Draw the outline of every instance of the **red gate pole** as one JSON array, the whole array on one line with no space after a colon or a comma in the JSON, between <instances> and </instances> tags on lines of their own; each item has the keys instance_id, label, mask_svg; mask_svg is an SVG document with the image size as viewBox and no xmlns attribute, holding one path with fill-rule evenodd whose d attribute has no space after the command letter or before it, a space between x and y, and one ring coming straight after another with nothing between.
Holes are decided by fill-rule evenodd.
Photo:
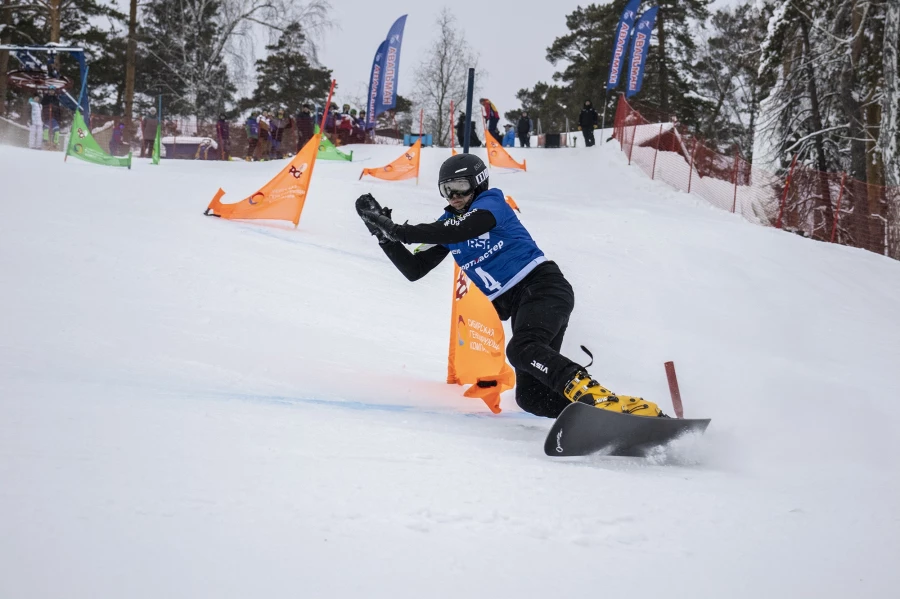
<instances>
[{"instance_id":1,"label":"red gate pole","mask_svg":"<svg viewBox=\"0 0 900 599\"><path fill-rule=\"evenodd\" d=\"M734 161L733 183L734 185L734 195L733 202L732 213L735 213L736 209L737 183L737 178L739 159L739 155L737 150L735 150Z\"/></svg>"},{"instance_id":2,"label":"red gate pole","mask_svg":"<svg viewBox=\"0 0 900 599\"><path fill-rule=\"evenodd\" d=\"M631 144L628 157L628 164L631 165L631 162L636 132L637 121L635 121L633 128Z\"/></svg>"},{"instance_id":3,"label":"red gate pole","mask_svg":"<svg viewBox=\"0 0 900 599\"><path fill-rule=\"evenodd\" d=\"M659 134L657 139L656 150L654 158L651 176L651 180L655 179L655 167L659 150L659 147L661 143L661 139L663 127L663 123L660 123L660 129Z\"/></svg>"},{"instance_id":4,"label":"red gate pole","mask_svg":"<svg viewBox=\"0 0 900 599\"><path fill-rule=\"evenodd\" d=\"M691 153L689 179L687 193L691 193L692 178L694 167L695 155L697 147L697 139L695 136L693 139L693 145Z\"/></svg>"},{"instance_id":5,"label":"red gate pole","mask_svg":"<svg viewBox=\"0 0 900 599\"><path fill-rule=\"evenodd\" d=\"M798 155L795 155L785 183L785 187L776 224L776 228L782 228L782 221L787 195L792 179L793 172L797 162Z\"/></svg>"},{"instance_id":6,"label":"red gate pole","mask_svg":"<svg viewBox=\"0 0 900 599\"><path fill-rule=\"evenodd\" d=\"M837 206L834 214L833 225L830 241L831 243L835 242L836 231L839 219L841 203L845 185L846 177L847 177L846 173L843 173L841 181L841 185L837 202Z\"/></svg>"},{"instance_id":7,"label":"red gate pole","mask_svg":"<svg viewBox=\"0 0 900 599\"><path fill-rule=\"evenodd\" d=\"M670 392L673 406L677 418L683 418L683 407L677 380L674 364L671 360L664 364Z\"/></svg>"}]
</instances>

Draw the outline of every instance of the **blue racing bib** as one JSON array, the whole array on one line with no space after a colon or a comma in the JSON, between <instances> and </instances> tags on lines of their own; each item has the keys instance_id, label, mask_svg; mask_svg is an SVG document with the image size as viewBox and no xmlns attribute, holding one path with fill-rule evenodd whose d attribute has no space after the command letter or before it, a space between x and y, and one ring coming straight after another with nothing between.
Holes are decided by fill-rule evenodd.
<instances>
[{"instance_id":1,"label":"blue racing bib","mask_svg":"<svg viewBox=\"0 0 900 599\"><path fill-rule=\"evenodd\" d=\"M497 224L492 230L476 238L453 244L445 244L460 267L482 292L492 301L522 279L546 258L506 201L501 190L493 188L478 195L465 214L457 215L446 211L439 220L444 221L449 219L464 220L475 210L489 211L494 217Z\"/></svg>"}]
</instances>

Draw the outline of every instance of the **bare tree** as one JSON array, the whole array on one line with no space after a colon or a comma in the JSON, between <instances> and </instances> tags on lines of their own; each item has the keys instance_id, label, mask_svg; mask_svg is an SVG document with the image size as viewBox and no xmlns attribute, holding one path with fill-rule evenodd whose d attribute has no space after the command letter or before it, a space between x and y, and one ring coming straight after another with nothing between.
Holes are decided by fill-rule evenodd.
<instances>
[{"instance_id":1,"label":"bare tree","mask_svg":"<svg viewBox=\"0 0 900 599\"><path fill-rule=\"evenodd\" d=\"M431 131L437 144L443 146L449 143L449 106L451 99L458 108L465 99L468 67L477 67L479 55L469 47L462 32L457 29L456 17L445 6L434 22L438 31L433 44L415 70L415 91L412 96L416 104L424 110L426 129ZM477 72L476 81L484 76L484 72Z\"/></svg>"}]
</instances>

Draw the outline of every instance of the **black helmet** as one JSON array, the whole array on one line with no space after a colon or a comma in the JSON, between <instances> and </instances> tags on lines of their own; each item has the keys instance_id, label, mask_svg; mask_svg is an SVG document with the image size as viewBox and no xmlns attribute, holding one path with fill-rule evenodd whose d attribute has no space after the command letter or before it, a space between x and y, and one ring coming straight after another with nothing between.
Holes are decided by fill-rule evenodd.
<instances>
[{"instance_id":1,"label":"black helmet","mask_svg":"<svg viewBox=\"0 0 900 599\"><path fill-rule=\"evenodd\" d=\"M446 200L455 195L462 196L473 192L473 200L479 194L489 188L488 171L483 161L475 155L463 153L450 157L441 165L438 184L439 191Z\"/></svg>"}]
</instances>

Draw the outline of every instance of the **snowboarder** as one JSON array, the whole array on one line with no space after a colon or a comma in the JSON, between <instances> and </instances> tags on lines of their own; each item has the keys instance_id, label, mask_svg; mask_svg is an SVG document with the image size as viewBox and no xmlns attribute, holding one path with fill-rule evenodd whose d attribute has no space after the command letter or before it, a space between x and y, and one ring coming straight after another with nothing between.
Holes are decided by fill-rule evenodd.
<instances>
[{"instance_id":1,"label":"snowboarder","mask_svg":"<svg viewBox=\"0 0 900 599\"><path fill-rule=\"evenodd\" d=\"M659 417L661 413L656 404L641 399L615 395L591 377L584 367L559 353L574 303L573 290L556 263L547 259L507 203L502 190L489 188L488 171L482 160L470 154L459 154L448 159L441 166L438 184L439 192L450 203L436 222L414 225L393 223L390 208L383 207L368 193L356 200L357 212L386 255L408 280L415 281L434 269L449 253L477 287L491 300L501 320L512 319L512 336L507 347L507 356L517 375L516 401L522 409L536 415L555 418L573 401L620 412L626 403L630 414ZM432 244L426 249L413 254L405 247L406 243Z\"/></svg>"},{"instance_id":2,"label":"snowboarder","mask_svg":"<svg viewBox=\"0 0 900 599\"><path fill-rule=\"evenodd\" d=\"M517 123L517 132L521 147L530 147L530 135L533 128L531 120L529 117L527 112L523 111Z\"/></svg>"},{"instance_id":3,"label":"snowboarder","mask_svg":"<svg viewBox=\"0 0 900 599\"><path fill-rule=\"evenodd\" d=\"M31 119L29 127L29 148L38 150L42 149L43 119L42 121L42 106L40 96L36 95L29 100L29 104L31 109Z\"/></svg>"},{"instance_id":4,"label":"snowboarder","mask_svg":"<svg viewBox=\"0 0 900 599\"><path fill-rule=\"evenodd\" d=\"M584 106L579 115L579 124L578 129L582 131L586 147L595 146L594 131L599 121L599 117L590 100L585 100Z\"/></svg>"}]
</instances>

